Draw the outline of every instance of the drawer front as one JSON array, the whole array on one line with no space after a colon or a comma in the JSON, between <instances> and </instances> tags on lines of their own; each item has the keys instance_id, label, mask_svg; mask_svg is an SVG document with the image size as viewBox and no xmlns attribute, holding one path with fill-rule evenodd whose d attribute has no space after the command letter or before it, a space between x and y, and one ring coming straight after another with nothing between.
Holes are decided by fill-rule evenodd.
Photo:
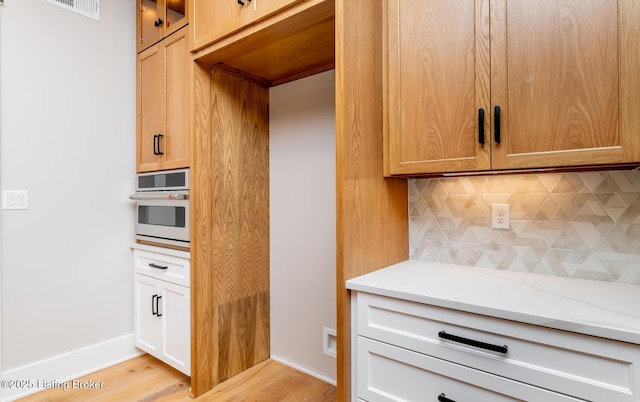
<instances>
[{"instance_id":1,"label":"drawer front","mask_svg":"<svg viewBox=\"0 0 640 402\"><path fill-rule=\"evenodd\" d=\"M357 320L358 334L373 339L540 387L584 399L595 400L637 401L640 371L640 348L636 345L479 315L358 292L357 297ZM499 350L506 345L506 353Z\"/></svg>"},{"instance_id":2,"label":"drawer front","mask_svg":"<svg viewBox=\"0 0 640 402\"><path fill-rule=\"evenodd\" d=\"M357 343L357 391L359 399L371 402L384 401L438 401L440 395L454 401L485 401L490 402L517 401L579 401L573 398L507 379L414 352L362 337L358 337Z\"/></svg>"},{"instance_id":3,"label":"drawer front","mask_svg":"<svg viewBox=\"0 0 640 402\"><path fill-rule=\"evenodd\" d=\"M190 261L187 259L159 253L136 249L134 252L134 266L135 272L169 282L183 286L190 287Z\"/></svg>"}]
</instances>

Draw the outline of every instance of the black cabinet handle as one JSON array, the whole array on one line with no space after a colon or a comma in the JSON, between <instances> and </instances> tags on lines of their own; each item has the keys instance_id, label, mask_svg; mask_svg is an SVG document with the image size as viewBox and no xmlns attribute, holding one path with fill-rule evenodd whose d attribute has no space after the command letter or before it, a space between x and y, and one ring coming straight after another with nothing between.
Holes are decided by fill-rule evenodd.
<instances>
[{"instance_id":1,"label":"black cabinet handle","mask_svg":"<svg viewBox=\"0 0 640 402\"><path fill-rule=\"evenodd\" d=\"M163 134L157 134L157 155L162 155L164 154L161 150L160 144L161 146L161 140L163 136Z\"/></svg>"},{"instance_id":2,"label":"black cabinet handle","mask_svg":"<svg viewBox=\"0 0 640 402\"><path fill-rule=\"evenodd\" d=\"M158 297L157 295L153 295L152 298L151 308L152 310L152 315L157 315L157 307L156 298Z\"/></svg>"},{"instance_id":3,"label":"black cabinet handle","mask_svg":"<svg viewBox=\"0 0 640 402\"><path fill-rule=\"evenodd\" d=\"M494 139L496 143L500 143L501 139L500 124L500 110L501 112L500 106L495 106L494 111Z\"/></svg>"},{"instance_id":4,"label":"black cabinet handle","mask_svg":"<svg viewBox=\"0 0 640 402\"><path fill-rule=\"evenodd\" d=\"M467 338L461 337L454 335L448 334L444 331L440 331L438 334L439 337L445 339L464 344L487 350L493 351L501 353L508 353L508 348L506 345L502 346L486 343Z\"/></svg>"},{"instance_id":5,"label":"black cabinet handle","mask_svg":"<svg viewBox=\"0 0 640 402\"><path fill-rule=\"evenodd\" d=\"M444 393L441 393L438 397L438 401L441 402L455 402L455 401L446 397Z\"/></svg>"},{"instance_id":6,"label":"black cabinet handle","mask_svg":"<svg viewBox=\"0 0 640 402\"><path fill-rule=\"evenodd\" d=\"M484 126L485 110L481 107L478 111L478 140L480 144L484 144L485 142L485 130Z\"/></svg>"},{"instance_id":7,"label":"black cabinet handle","mask_svg":"<svg viewBox=\"0 0 640 402\"><path fill-rule=\"evenodd\" d=\"M161 151L160 143L161 145L161 139L163 136L163 134L158 134L154 135L154 142L153 146L154 150L154 155L161 155L165 154Z\"/></svg>"},{"instance_id":8,"label":"black cabinet handle","mask_svg":"<svg viewBox=\"0 0 640 402\"><path fill-rule=\"evenodd\" d=\"M246 5L245 4L242 0L238 0L238 4L240 4L242 6Z\"/></svg>"},{"instance_id":9,"label":"black cabinet handle","mask_svg":"<svg viewBox=\"0 0 640 402\"><path fill-rule=\"evenodd\" d=\"M159 269L164 270L168 269L168 266L163 266L152 263L149 263L148 265L149 267Z\"/></svg>"},{"instance_id":10,"label":"black cabinet handle","mask_svg":"<svg viewBox=\"0 0 640 402\"><path fill-rule=\"evenodd\" d=\"M159 311L159 302L162 297L163 296L157 296L156 299L156 315L159 317L163 316L161 315Z\"/></svg>"},{"instance_id":11,"label":"black cabinet handle","mask_svg":"<svg viewBox=\"0 0 640 402\"><path fill-rule=\"evenodd\" d=\"M163 20L159 18L157 21L154 21L154 26L157 27L161 26L163 22Z\"/></svg>"}]
</instances>

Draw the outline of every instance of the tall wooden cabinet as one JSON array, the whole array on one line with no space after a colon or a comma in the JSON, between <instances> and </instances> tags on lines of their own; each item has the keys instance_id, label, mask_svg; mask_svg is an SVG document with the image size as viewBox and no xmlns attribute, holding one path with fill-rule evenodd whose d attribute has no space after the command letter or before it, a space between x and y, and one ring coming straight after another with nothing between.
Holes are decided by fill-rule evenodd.
<instances>
[{"instance_id":1,"label":"tall wooden cabinet","mask_svg":"<svg viewBox=\"0 0 640 402\"><path fill-rule=\"evenodd\" d=\"M190 54L188 48L188 26L140 53L137 64L137 171L142 172L169 169L184 168L189 166L190 88L190 77L189 72Z\"/></svg>"},{"instance_id":2,"label":"tall wooden cabinet","mask_svg":"<svg viewBox=\"0 0 640 402\"><path fill-rule=\"evenodd\" d=\"M437 0L387 0L386 4L385 37L385 87L386 173L402 175L428 173L575 166L640 162L640 118L636 112L640 103L637 94L640 83L638 41L640 37L640 6L632 0L576 0L559 2L552 0L529 1L475 0L448 2Z\"/></svg>"}]
</instances>

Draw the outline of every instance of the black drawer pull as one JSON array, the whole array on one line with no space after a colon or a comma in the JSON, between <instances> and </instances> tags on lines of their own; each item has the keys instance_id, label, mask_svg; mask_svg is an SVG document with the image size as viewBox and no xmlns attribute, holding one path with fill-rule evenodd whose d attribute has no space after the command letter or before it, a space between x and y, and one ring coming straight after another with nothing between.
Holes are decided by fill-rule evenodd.
<instances>
[{"instance_id":1,"label":"black drawer pull","mask_svg":"<svg viewBox=\"0 0 640 402\"><path fill-rule=\"evenodd\" d=\"M470 339L449 334L444 331L440 331L438 335L441 338L464 344L472 346L479 348L497 352L502 353L507 353L509 348L505 345L503 346L495 345L491 344Z\"/></svg>"},{"instance_id":2,"label":"black drawer pull","mask_svg":"<svg viewBox=\"0 0 640 402\"><path fill-rule=\"evenodd\" d=\"M438 397L438 401L441 402L455 402L455 401L446 397L444 393L441 393Z\"/></svg>"},{"instance_id":3,"label":"black drawer pull","mask_svg":"<svg viewBox=\"0 0 640 402\"><path fill-rule=\"evenodd\" d=\"M484 144L485 142L485 129L484 124L485 114L485 110L481 107L478 111L478 140L479 144Z\"/></svg>"},{"instance_id":4,"label":"black drawer pull","mask_svg":"<svg viewBox=\"0 0 640 402\"><path fill-rule=\"evenodd\" d=\"M149 267L159 269L164 270L168 269L168 266L163 266L152 263L148 263Z\"/></svg>"}]
</instances>

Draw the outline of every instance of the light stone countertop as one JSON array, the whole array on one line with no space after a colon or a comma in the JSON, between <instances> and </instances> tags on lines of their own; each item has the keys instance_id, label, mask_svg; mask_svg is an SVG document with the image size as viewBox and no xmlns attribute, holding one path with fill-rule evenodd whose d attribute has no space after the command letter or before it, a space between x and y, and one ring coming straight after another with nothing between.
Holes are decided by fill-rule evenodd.
<instances>
[{"instance_id":1,"label":"light stone countertop","mask_svg":"<svg viewBox=\"0 0 640 402\"><path fill-rule=\"evenodd\" d=\"M421 261L410 260L346 281L348 289L412 301L562 330L640 344L640 286L551 276Z\"/></svg>"}]
</instances>

